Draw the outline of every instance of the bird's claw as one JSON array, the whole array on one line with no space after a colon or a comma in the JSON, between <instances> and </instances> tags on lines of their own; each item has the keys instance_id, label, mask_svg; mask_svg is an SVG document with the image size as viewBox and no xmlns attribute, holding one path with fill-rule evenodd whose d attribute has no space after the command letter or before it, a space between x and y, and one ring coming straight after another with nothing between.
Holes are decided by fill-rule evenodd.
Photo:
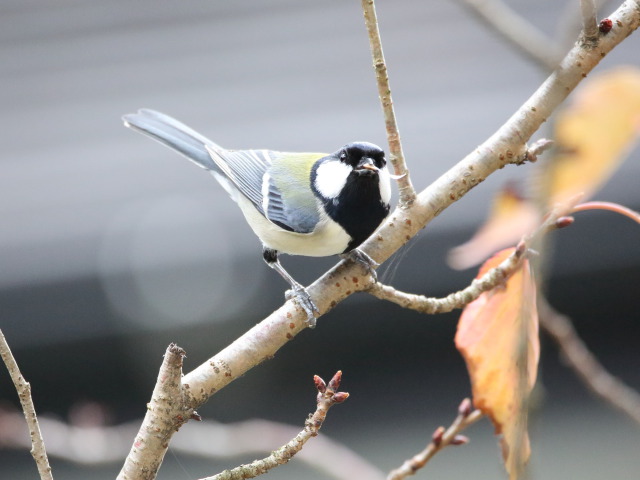
<instances>
[{"instance_id":1,"label":"bird's claw","mask_svg":"<svg viewBox=\"0 0 640 480\"><path fill-rule=\"evenodd\" d=\"M377 274L375 269L381 265L373 259L366 253L361 250L357 248L343 255L343 258L349 259L362 266L366 271L370 275L374 282L377 282Z\"/></svg>"},{"instance_id":2,"label":"bird's claw","mask_svg":"<svg viewBox=\"0 0 640 480\"><path fill-rule=\"evenodd\" d=\"M288 300L294 299L305 312L307 315L307 323L310 328L315 328L317 319L316 314L320 313L317 307L304 287L300 286L293 287L285 292L285 298Z\"/></svg>"}]
</instances>

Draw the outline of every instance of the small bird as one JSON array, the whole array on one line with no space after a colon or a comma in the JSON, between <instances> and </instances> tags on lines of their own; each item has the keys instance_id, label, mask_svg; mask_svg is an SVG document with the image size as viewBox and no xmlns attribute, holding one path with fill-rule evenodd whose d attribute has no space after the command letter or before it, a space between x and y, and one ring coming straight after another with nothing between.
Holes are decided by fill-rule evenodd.
<instances>
[{"instance_id":1,"label":"small bird","mask_svg":"<svg viewBox=\"0 0 640 480\"><path fill-rule=\"evenodd\" d=\"M277 271L292 287L286 298L294 297L306 312L308 325L314 326L318 309L305 288L292 278L279 262L279 253L317 257L339 255L349 258L363 265L375 276L376 262L358 248L377 228L389 213L391 192L390 179L384 152L377 146L367 142L349 143L332 154L279 152L270 150L229 150L221 147L170 116L148 109L142 109L135 113L123 116L125 125L170 147L211 173L239 206L251 228L263 244L263 257L268 266Z\"/></svg>"}]
</instances>

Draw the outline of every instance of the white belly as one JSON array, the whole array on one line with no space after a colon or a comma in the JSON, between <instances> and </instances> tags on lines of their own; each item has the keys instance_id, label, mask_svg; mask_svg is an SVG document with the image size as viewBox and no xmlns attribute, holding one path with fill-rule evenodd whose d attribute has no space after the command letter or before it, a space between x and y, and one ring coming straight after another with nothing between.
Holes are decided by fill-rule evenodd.
<instances>
[{"instance_id":1,"label":"white belly","mask_svg":"<svg viewBox=\"0 0 640 480\"><path fill-rule=\"evenodd\" d=\"M238 195L238 203L248 223L265 246L283 253L316 257L336 255L342 253L347 247L352 238L336 223L326 216L318 225L313 233L304 234L287 231L269 221L257 211L253 204L242 195Z\"/></svg>"}]
</instances>

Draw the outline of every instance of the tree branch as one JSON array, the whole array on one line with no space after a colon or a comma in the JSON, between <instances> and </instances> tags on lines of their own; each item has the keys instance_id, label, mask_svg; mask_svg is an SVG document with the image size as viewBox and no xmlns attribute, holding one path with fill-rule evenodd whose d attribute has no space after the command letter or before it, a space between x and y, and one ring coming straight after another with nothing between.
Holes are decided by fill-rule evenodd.
<instances>
[{"instance_id":1,"label":"tree branch","mask_svg":"<svg viewBox=\"0 0 640 480\"><path fill-rule=\"evenodd\" d=\"M46 451L43 438L40 429L31 394L31 386L23 377L2 331L0 329L0 354L8 370L19 397L25 419L29 429L31 444L31 453L36 463L41 480L53 480L53 478Z\"/></svg>"},{"instance_id":2,"label":"tree branch","mask_svg":"<svg viewBox=\"0 0 640 480\"><path fill-rule=\"evenodd\" d=\"M500 265L487 271L482 277L474 279L470 285L464 289L453 293L443 298L436 298L402 292L378 282L371 285L367 292L380 299L390 301L406 308L412 309L425 314L433 314L444 313L464 307L469 303L477 299L481 294L502 284L516 272L529 251L529 246L539 241L540 237L553 229L566 227L573 222L573 218L563 216L565 212L559 207L550 212L536 229L521 240L514 251ZM548 142L538 142L546 148L549 144ZM530 154L534 156L539 153L540 147L535 152Z\"/></svg>"},{"instance_id":3,"label":"tree branch","mask_svg":"<svg viewBox=\"0 0 640 480\"><path fill-rule=\"evenodd\" d=\"M583 37L582 41L590 45L595 45L598 39L598 35L597 12L594 0L580 0L581 11L582 15L583 30L582 33Z\"/></svg>"},{"instance_id":4,"label":"tree branch","mask_svg":"<svg viewBox=\"0 0 640 480\"><path fill-rule=\"evenodd\" d=\"M427 297L422 295L410 294L397 290L390 286L384 285L378 282L372 285L367 292L380 299L392 302L404 308L412 309L425 314L434 314L443 313L462 308L479 297L483 293L490 290L503 283L515 273L521 264L526 250L522 241L516 250L498 266L490 270L481 277L473 280L471 284L464 289L442 298Z\"/></svg>"},{"instance_id":5,"label":"tree branch","mask_svg":"<svg viewBox=\"0 0 640 480\"><path fill-rule=\"evenodd\" d=\"M349 394L345 392L337 392L341 380L342 372L338 371L327 385L320 377L315 376L314 381L318 390L316 411L306 420L304 429L298 435L285 445L274 451L267 457L253 462L247 465L242 465L233 469L224 471L219 474L201 479L202 480L239 480L251 478L261 475L278 466L286 463L298 453L309 439L318 435L330 407L343 402L348 398Z\"/></svg>"},{"instance_id":6,"label":"tree branch","mask_svg":"<svg viewBox=\"0 0 640 480\"><path fill-rule=\"evenodd\" d=\"M195 411L186 407L181 381L182 371L182 363L186 352L175 344L171 344L167 349L164 358L152 396L151 400L147 405L147 412L129 454L126 459L124 465L117 478L119 480L154 480L162 462L172 436L188 419L195 415Z\"/></svg>"},{"instance_id":7,"label":"tree branch","mask_svg":"<svg viewBox=\"0 0 640 480\"><path fill-rule=\"evenodd\" d=\"M606 37L602 37L597 48L586 49L579 45L574 46L556 70L496 133L417 196L414 204L408 209L396 208L378 231L363 244L362 248L378 261L386 260L444 210L497 170L509 164L522 164L528 157L526 142L554 110L607 53L640 26L640 2L624 2L610 17L617 26ZM279 309L209 360L184 377L183 383L188 385L189 406L196 408L219 390L254 366L271 357L285 344L306 327L306 314L292 301L288 301ZM322 316L351 294L368 289L370 284L360 266L348 260L344 260L307 288L318 307Z\"/></svg>"},{"instance_id":8,"label":"tree branch","mask_svg":"<svg viewBox=\"0 0 640 480\"><path fill-rule=\"evenodd\" d=\"M530 22L523 18L501 0L462 0L463 4L470 8L475 15L510 43L524 53L546 71L551 71L557 66L562 57L558 46L541 31L534 27Z\"/></svg>"},{"instance_id":9,"label":"tree branch","mask_svg":"<svg viewBox=\"0 0 640 480\"><path fill-rule=\"evenodd\" d=\"M483 417L482 413L478 410L472 410L472 405L470 399L465 399L460 405L458 410L459 414L449 428L445 430L442 426L437 428L432 435L432 440L423 451L411 458L405 461L403 465L389 473L387 480L400 480L405 478L410 475L414 475L419 469L423 468L432 457L441 450L450 445L462 445L468 443L468 439L459 433Z\"/></svg>"},{"instance_id":10,"label":"tree branch","mask_svg":"<svg viewBox=\"0 0 640 480\"><path fill-rule=\"evenodd\" d=\"M362 6L369 39L378 88L379 95L383 110L390 152L390 161L394 168L394 172L397 177L399 192L399 206L403 208L411 205L415 199L416 193L410 179L408 170L405 161L394 111L386 64L384 58L375 7L374 0L362 0Z\"/></svg>"},{"instance_id":11,"label":"tree branch","mask_svg":"<svg viewBox=\"0 0 640 480\"><path fill-rule=\"evenodd\" d=\"M497 170L509 164L521 164L526 160L527 142L569 94L610 51L637 29L640 23L640 3L636 0L625 2L609 17L615 26L606 36L601 36L596 47L590 49L576 43L554 71L536 91L497 132L419 194L410 209L396 209L378 231L361 248L381 263L445 209ZM328 277L324 277L310 287L311 292L320 283Z\"/></svg>"},{"instance_id":12,"label":"tree branch","mask_svg":"<svg viewBox=\"0 0 640 480\"><path fill-rule=\"evenodd\" d=\"M580 338L569 318L556 311L543 299L539 300L539 318L540 324L551 336L557 344L569 364L578 374L585 384L598 396L624 413L640 425L640 394L612 375L606 370Z\"/></svg>"}]
</instances>

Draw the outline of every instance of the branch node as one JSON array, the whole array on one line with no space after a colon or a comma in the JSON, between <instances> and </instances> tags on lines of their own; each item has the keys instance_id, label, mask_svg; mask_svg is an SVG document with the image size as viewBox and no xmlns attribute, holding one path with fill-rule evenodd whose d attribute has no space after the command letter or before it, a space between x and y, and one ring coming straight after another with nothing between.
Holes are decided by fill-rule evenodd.
<instances>
[{"instance_id":1,"label":"branch node","mask_svg":"<svg viewBox=\"0 0 640 480\"><path fill-rule=\"evenodd\" d=\"M552 147L554 143L552 140L543 138L538 140L530 147L526 151L524 157L524 161L528 161L534 163L537 161L537 157L542 153Z\"/></svg>"},{"instance_id":2,"label":"branch node","mask_svg":"<svg viewBox=\"0 0 640 480\"><path fill-rule=\"evenodd\" d=\"M597 46L599 38L598 35L599 29L597 21L597 12L594 0L580 0L581 9L582 15L583 27L581 39L581 43L584 47L591 48Z\"/></svg>"}]
</instances>

